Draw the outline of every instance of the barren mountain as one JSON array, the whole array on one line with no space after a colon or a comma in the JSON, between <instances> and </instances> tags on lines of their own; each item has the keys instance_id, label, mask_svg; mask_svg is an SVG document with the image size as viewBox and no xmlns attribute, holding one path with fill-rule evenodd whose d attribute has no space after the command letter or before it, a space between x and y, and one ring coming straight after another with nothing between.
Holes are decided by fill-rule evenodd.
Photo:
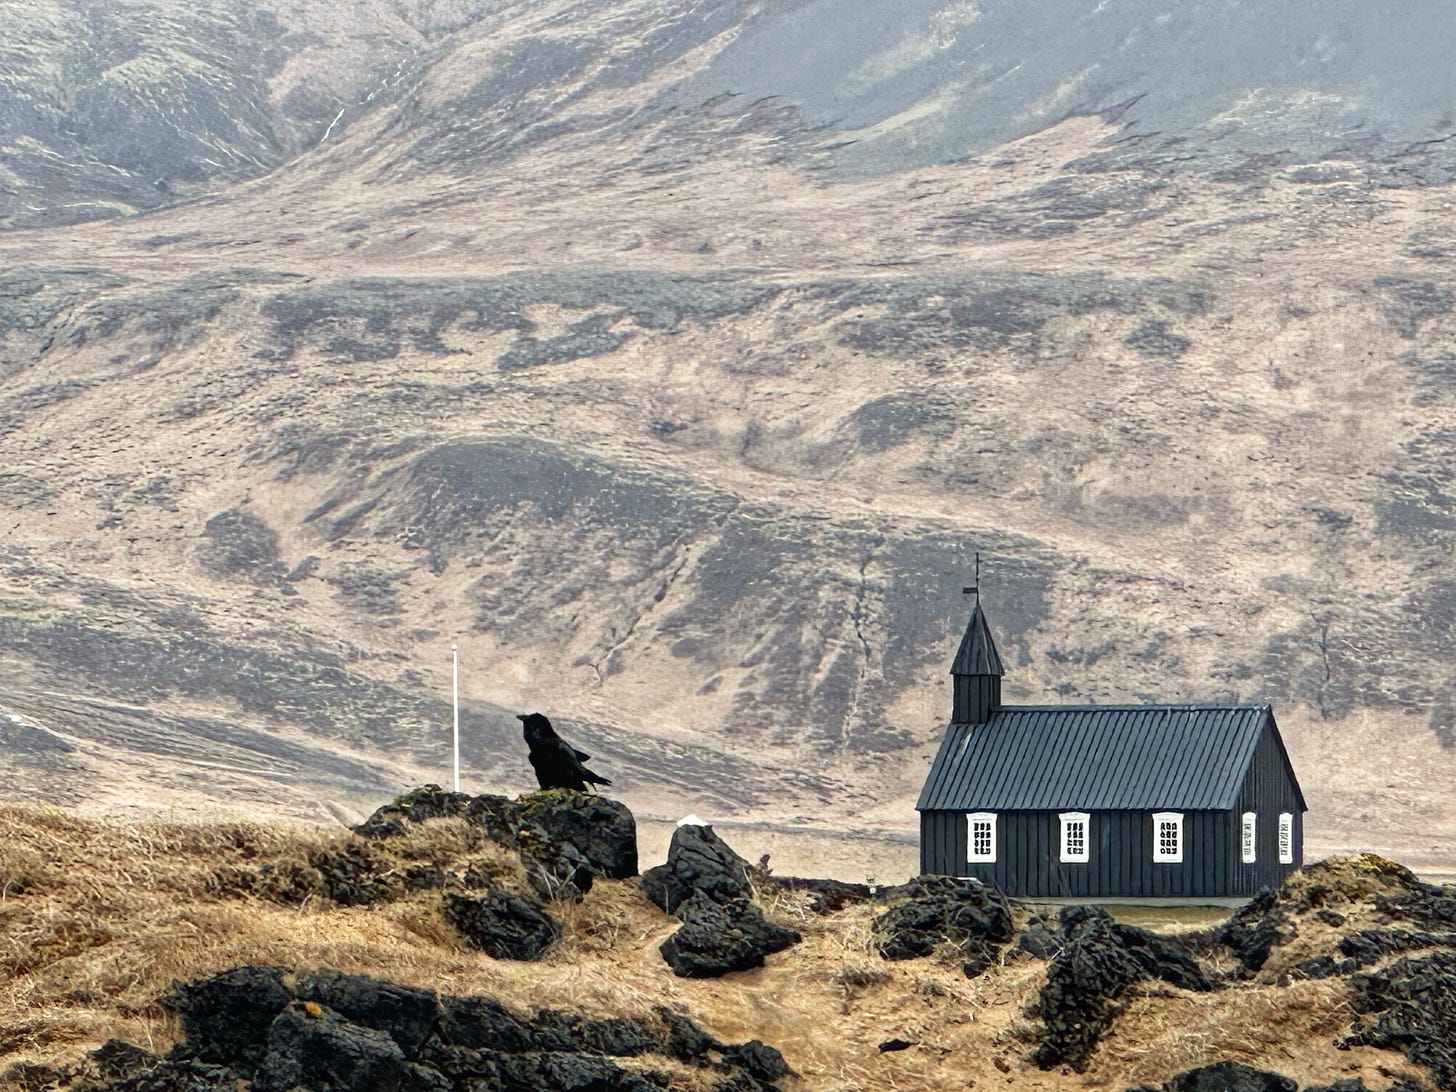
<instances>
[{"instance_id":1,"label":"barren mountain","mask_svg":"<svg viewBox=\"0 0 1456 1092\"><path fill-rule=\"evenodd\" d=\"M229 800L263 810L364 810L406 783L448 776L450 644L462 646L466 778L476 790L529 784L515 711L544 710L642 813L757 823L768 848L794 832L850 832L888 841L878 856L852 842L823 866L859 878L867 858L913 869L913 798L950 705L946 679L975 554L1014 701L1271 700L1311 802L1311 850L1366 844L1436 868L1456 858L1456 669L1452 669L1456 286L1449 17L1431 0L1391 17L1365 5L1129 2L473 3L217 3L3 0L0 83L0 703L5 793L104 806Z\"/></svg>"}]
</instances>

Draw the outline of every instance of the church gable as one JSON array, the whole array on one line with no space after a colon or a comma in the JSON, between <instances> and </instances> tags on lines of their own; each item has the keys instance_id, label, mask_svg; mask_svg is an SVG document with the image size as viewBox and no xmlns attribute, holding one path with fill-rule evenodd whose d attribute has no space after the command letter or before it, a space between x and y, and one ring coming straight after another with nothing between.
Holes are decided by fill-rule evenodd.
<instances>
[{"instance_id":1,"label":"church gable","mask_svg":"<svg viewBox=\"0 0 1456 1092\"><path fill-rule=\"evenodd\" d=\"M1015 896L1059 898L1227 898L1248 895L1297 868L1302 853L1304 804L1269 705L1171 705L1007 706L1000 703L1002 666L986 615L978 598L952 664L954 683L952 716L920 795L922 871L977 877Z\"/></svg>"}]
</instances>

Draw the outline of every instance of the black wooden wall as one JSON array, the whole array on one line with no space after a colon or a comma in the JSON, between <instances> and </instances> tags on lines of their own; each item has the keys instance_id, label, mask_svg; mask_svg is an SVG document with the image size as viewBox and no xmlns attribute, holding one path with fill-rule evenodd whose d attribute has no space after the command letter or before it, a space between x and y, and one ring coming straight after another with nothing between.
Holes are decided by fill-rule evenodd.
<instances>
[{"instance_id":1,"label":"black wooden wall","mask_svg":"<svg viewBox=\"0 0 1456 1092\"><path fill-rule=\"evenodd\" d=\"M1237 884L1231 894L1244 895L1253 894L1262 887L1276 884L1303 862L1303 814L1296 788L1289 775L1282 750L1271 727L1266 724L1256 745L1254 757L1244 778L1233 816L1237 836L1242 813L1252 810L1257 816L1255 827L1256 861L1251 865L1242 864L1238 837L1234 840L1232 864L1236 870ZM1278 864L1278 816L1282 811L1293 815L1293 865Z\"/></svg>"},{"instance_id":2,"label":"black wooden wall","mask_svg":"<svg viewBox=\"0 0 1456 1092\"><path fill-rule=\"evenodd\" d=\"M1089 820L1089 862L1060 863L1060 811L1007 811L997 813L997 861L987 864L967 863L968 823L964 812L932 811L922 812L921 869L925 872L976 877L1014 896L1056 899L1165 897L1182 898L1247 896L1285 876L1302 862L1302 814L1299 801L1271 727L1264 727L1234 811L1183 811L1184 854L1182 863L1153 862L1153 811L1092 811ZM1294 864L1279 865L1277 851L1278 813L1289 812L1294 816ZM1241 861L1241 814L1249 809L1256 813L1256 863L1247 865Z\"/></svg>"}]
</instances>

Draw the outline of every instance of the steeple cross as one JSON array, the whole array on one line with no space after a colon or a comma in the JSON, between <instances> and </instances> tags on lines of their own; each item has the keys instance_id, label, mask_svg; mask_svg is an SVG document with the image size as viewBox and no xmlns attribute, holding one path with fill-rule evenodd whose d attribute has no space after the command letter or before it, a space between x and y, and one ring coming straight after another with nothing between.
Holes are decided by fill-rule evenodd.
<instances>
[{"instance_id":1,"label":"steeple cross","mask_svg":"<svg viewBox=\"0 0 1456 1092\"><path fill-rule=\"evenodd\" d=\"M973 596L979 601L979 583L980 555L978 551L975 555L975 583L970 586L963 587L963 594Z\"/></svg>"}]
</instances>

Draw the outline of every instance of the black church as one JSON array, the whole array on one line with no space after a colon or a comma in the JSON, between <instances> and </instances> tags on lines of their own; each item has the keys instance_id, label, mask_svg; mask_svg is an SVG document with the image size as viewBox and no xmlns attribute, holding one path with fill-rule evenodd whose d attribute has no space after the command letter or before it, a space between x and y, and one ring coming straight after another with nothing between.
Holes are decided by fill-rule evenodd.
<instances>
[{"instance_id":1,"label":"black church","mask_svg":"<svg viewBox=\"0 0 1456 1092\"><path fill-rule=\"evenodd\" d=\"M1002 664L978 598L952 667L954 690L952 717L919 798L922 872L975 877L1013 896L1052 899L1223 899L1249 896L1298 868L1302 858L1304 801L1269 705L1150 705L1010 706L1000 704Z\"/></svg>"}]
</instances>

